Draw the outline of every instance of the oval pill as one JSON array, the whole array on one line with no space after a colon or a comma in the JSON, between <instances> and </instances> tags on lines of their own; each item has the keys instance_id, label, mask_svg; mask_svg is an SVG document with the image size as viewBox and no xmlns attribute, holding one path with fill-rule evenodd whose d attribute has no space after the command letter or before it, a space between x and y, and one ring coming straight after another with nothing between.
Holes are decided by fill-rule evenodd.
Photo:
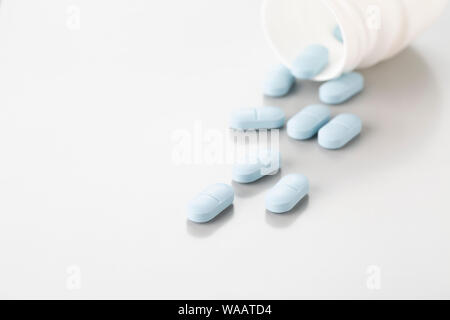
<instances>
[{"instance_id":1,"label":"oval pill","mask_svg":"<svg viewBox=\"0 0 450 320\"><path fill-rule=\"evenodd\" d=\"M280 128L284 125L285 121L285 114L281 108L275 107L269 107L251 108L242 108L234 111L231 116L230 127L234 129L250 130L251 129L269 129Z\"/></svg>"},{"instance_id":2,"label":"oval pill","mask_svg":"<svg viewBox=\"0 0 450 320\"><path fill-rule=\"evenodd\" d=\"M299 174L291 174L284 177L267 193L265 202L266 206L266 209L274 213L282 213L287 212L294 208L297 203L309 193L309 182L307 178L303 175Z\"/></svg>"},{"instance_id":3,"label":"oval pill","mask_svg":"<svg viewBox=\"0 0 450 320\"><path fill-rule=\"evenodd\" d=\"M339 104L344 102L348 100L363 90L364 86L364 78L360 73L356 72L353 72L344 74L340 77L329 81L321 85L319 89L319 97L322 102L328 104Z\"/></svg>"},{"instance_id":4,"label":"oval pill","mask_svg":"<svg viewBox=\"0 0 450 320\"><path fill-rule=\"evenodd\" d=\"M318 105L311 105L306 107L290 119L287 123L287 134L292 138L298 140L304 140L308 139L312 137L330 120L331 116L331 112L329 107L322 105L316 104Z\"/></svg>"},{"instance_id":5,"label":"oval pill","mask_svg":"<svg viewBox=\"0 0 450 320\"><path fill-rule=\"evenodd\" d=\"M272 97L280 97L285 95L289 92L293 85L295 81L295 79L289 69L282 65L280 65L270 70L266 77L264 81L263 87L263 91L264 95Z\"/></svg>"},{"instance_id":6,"label":"oval pill","mask_svg":"<svg viewBox=\"0 0 450 320\"><path fill-rule=\"evenodd\" d=\"M329 56L329 52L327 48L321 45L315 44L309 46L303 50L301 54L293 61L291 71L294 76L299 79L311 79L315 77L325 69L328 64Z\"/></svg>"},{"instance_id":7,"label":"oval pill","mask_svg":"<svg viewBox=\"0 0 450 320\"><path fill-rule=\"evenodd\" d=\"M323 128L319 130L318 137L318 141L319 145L327 149L338 149L343 147L360 133L362 129L362 123L359 117L353 114L340 114L334 118L327 124Z\"/></svg>"},{"instance_id":8,"label":"oval pill","mask_svg":"<svg viewBox=\"0 0 450 320\"><path fill-rule=\"evenodd\" d=\"M281 166L281 161L280 152L270 151L268 152L262 152L254 156L252 156L246 162L234 165L233 170L232 176L232 180L239 183L250 183L258 180L265 176L269 175L273 175L277 173Z\"/></svg>"},{"instance_id":9,"label":"oval pill","mask_svg":"<svg viewBox=\"0 0 450 320\"><path fill-rule=\"evenodd\" d=\"M234 197L234 192L232 187L226 184L218 183L208 187L189 202L187 209L187 215L189 220L198 223L204 223L213 219L233 203Z\"/></svg>"}]
</instances>

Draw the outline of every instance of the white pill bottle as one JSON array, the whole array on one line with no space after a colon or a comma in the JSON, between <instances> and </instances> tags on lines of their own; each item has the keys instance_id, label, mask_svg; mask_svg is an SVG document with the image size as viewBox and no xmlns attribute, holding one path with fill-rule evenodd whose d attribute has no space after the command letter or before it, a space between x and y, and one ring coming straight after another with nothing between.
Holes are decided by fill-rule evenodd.
<instances>
[{"instance_id":1,"label":"white pill bottle","mask_svg":"<svg viewBox=\"0 0 450 320\"><path fill-rule=\"evenodd\" d=\"M433 23L440 16L449 0L264 0L262 11L262 21L265 34L271 46L281 62L289 68L296 56L307 46L313 44L322 44L328 48L330 53L330 62L328 67L313 80L320 81L332 79L345 72L372 66L397 54L409 45L414 38ZM334 37L333 30L337 25L340 27L343 39L343 44ZM441 32L445 37L445 30Z\"/></svg>"}]
</instances>

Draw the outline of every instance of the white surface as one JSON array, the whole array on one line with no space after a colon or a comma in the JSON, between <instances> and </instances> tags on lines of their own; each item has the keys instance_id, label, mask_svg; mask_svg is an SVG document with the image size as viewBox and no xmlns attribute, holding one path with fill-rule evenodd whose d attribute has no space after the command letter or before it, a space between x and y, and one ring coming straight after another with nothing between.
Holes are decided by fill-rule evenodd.
<instances>
[{"instance_id":1,"label":"white surface","mask_svg":"<svg viewBox=\"0 0 450 320\"><path fill-rule=\"evenodd\" d=\"M206 185L217 182L230 183L231 166L174 165L171 158L174 145L170 137L176 129L194 130L195 123L200 121L204 128L225 131L231 108L277 103L290 117L306 104L317 102L317 84L303 83L285 100L262 99L260 88L264 72L276 61L263 38L260 23L260 0L235 1L55 0L3 0L0 9L0 298L445 298L450 298L450 205L448 199L450 175L450 46L444 36L450 27L450 11L410 49L393 60L365 71L367 90L346 105L333 107L333 113L348 111L358 114L364 122L364 133L344 150L334 152L321 149L315 141L299 142L287 138L284 129L281 133L281 149L284 161L283 175L295 171L309 176L312 194L291 215L277 216L264 211L264 194L281 175L247 186L234 185L237 195L233 209L209 226L187 223L184 209L187 201ZM366 286L368 266L381 267L381 290L371 290ZM65 26L74 4L81 9L81 28L75 31ZM81 270L81 287L74 291L67 284L75 270Z\"/></svg>"}]
</instances>

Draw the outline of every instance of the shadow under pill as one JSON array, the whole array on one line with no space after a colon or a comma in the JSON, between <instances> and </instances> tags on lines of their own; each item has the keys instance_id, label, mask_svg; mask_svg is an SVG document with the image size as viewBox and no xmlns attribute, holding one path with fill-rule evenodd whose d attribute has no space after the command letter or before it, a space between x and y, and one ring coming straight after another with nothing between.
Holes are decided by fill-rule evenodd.
<instances>
[{"instance_id":1,"label":"shadow under pill","mask_svg":"<svg viewBox=\"0 0 450 320\"><path fill-rule=\"evenodd\" d=\"M397 56L363 72L367 83L365 91L361 93L357 104L352 109L363 118L363 129L360 140L373 144L371 148L377 156L366 157L365 161L369 162L374 166L384 166L402 162L415 154L420 153L420 149L424 147L436 131L436 123L442 110L441 95L434 72L428 64L426 59L415 48L408 48ZM359 140L355 145L360 146Z\"/></svg>"},{"instance_id":2,"label":"shadow under pill","mask_svg":"<svg viewBox=\"0 0 450 320\"><path fill-rule=\"evenodd\" d=\"M376 171L382 171L388 168L398 166L420 154L439 130L437 124L443 108L442 99L443 89L437 82L436 69L431 67L423 55L415 48L408 48L397 56L366 70L362 70L366 83L364 91L352 100L338 106L330 106L333 116L342 113L353 113L360 117L363 123L362 133L340 150L327 150L320 147L316 137L306 142L297 142L283 134L280 135L280 148L284 150L283 159L302 159L297 163L291 163L290 167L284 166L290 171L303 171L311 177L321 177L325 168L334 168L328 172L327 189L338 188L341 182L357 176L361 179L367 173L372 174ZM282 107L286 110L295 107L297 112L306 105L303 95L306 93L315 95L315 104L319 101L314 86L310 85L308 90L303 89L296 99L292 98Z\"/></svg>"},{"instance_id":3,"label":"shadow under pill","mask_svg":"<svg viewBox=\"0 0 450 320\"><path fill-rule=\"evenodd\" d=\"M307 208L309 204L309 195L307 195L298 203L296 205L291 211L284 213L280 214L269 212L271 211L266 210L265 218L267 223L271 226L277 228L284 228L288 227L294 223L299 217Z\"/></svg>"},{"instance_id":4,"label":"shadow under pill","mask_svg":"<svg viewBox=\"0 0 450 320\"><path fill-rule=\"evenodd\" d=\"M315 104L319 103L318 96L318 90L321 83L317 82L309 81L303 81L297 80L295 87L284 97L281 99L276 99L269 97L264 97L264 105L274 105L282 108L286 115L287 121L304 107L311 104Z\"/></svg>"},{"instance_id":5,"label":"shadow under pill","mask_svg":"<svg viewBox=\"0 0 450 320\"><path fill-rule=\"evenodd\" d=\"M350 150L354 149L359 147L359 144L363 143L364 137L366 133L366 132L370 130L368 128L364 128L362 132L356 136L346 144L342 147L337 149L329 149L322 147L318 144L317 145L320 150L324 152L340 152L345 149Z\"/></svg>"},{"instance_id":6,"label":"shadow under pill","mask_svg":"<svg viewBox=\"0 0 450 320\"><path fill-rule=\"evenodd\" d=\"M235 192L235 195L240 198L249 198L257 195L268 190L268 189L272 187L280 180L282 175L280 169L277 174L273 175L269 175L262 178L261 179L251 183L244 184L232 181L232 186Z\"/></svg>"},{"instance_id":7,"label":"shadow under pill","mask_svg":"<svg viewBox=\"0 0 450 320\"><path fill-rule=\"evenodd\" d=\"M186 221L186 225L187 231L191 236L199 238L205 238L210 236L213 234L230 220L231 220L234 214L234 205L231 205L212 220L206 223L196 223L189 220Z\"/></svg>"}]
</instances>

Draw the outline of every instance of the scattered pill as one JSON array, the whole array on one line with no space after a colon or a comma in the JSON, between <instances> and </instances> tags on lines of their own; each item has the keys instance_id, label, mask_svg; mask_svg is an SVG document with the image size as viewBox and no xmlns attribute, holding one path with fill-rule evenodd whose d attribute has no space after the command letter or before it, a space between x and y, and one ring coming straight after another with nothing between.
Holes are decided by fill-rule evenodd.
<instances>
[{"instance_id":1,"label":"scattered pill","mask_svg":"<svg viewBox=\"0 0 450 320\"><path fill-rule=\"evenodd\" d=\"M205 223L213 219L233 203L234 197L234 192L232 186L220 183L209 186L189 202L187 211L188 219L197 223Z\"/></svg>"},{"instance_id":2,"label":"scattered pill","mask_svg":"<svg viewBox=\"0 0 450 320\"><path fill-rule=\"evenodd\" d=\"M304 108L287 122L287 134L292 138L298 140L304 140L308 139L312 137L330 120L331 116L331 112L329 107L322 105L316 104L318 105L311 105Z\"/></svg>"},{"instance_id":3,"label":"scattered pill","mask_svg":"<svg viewBox=\"0 0 450 320\"><path fill-rule=\"evenodd\" d=\"M319 97L322 102L328 104L339 104L344 102L348 100L360 92L364 89L364 78L360 73L354 72L344 74L338 78L327 82L321 85L319 89Z\"/></svg>"},{"instance_id":4,"label":"scattered pill","mask_svg":"<svg viewBox=\"0 0 450 320\"><path fill-rule=\"evenodd\" d=\"M313 78L323 71L328 64L329 54L328 49L321 45L315 44L307 47L293 62L291 71L294 76L299 79L311 79Z\"/></svg>"},{"instance_id":5,"label":"scattered pill","mask_svg":"<svg viewBox=\"0 0 450 320\"><path fill-rule=\"evenodd\" d=\"M295 81L295 79L289 69L282 65L280 65L270 70L267 75L263 85L263 92L266 96L275 97L280 97L285 95L289 92Z\"/></svg>"},{"instance_id":6,"label":"scattered pill","mask_svg":"<svg viewBox=\"0 0 450 320\"><path fill-rule=\"evenodd\" d=\"M342 29L338 26L340 25L336 25L334 29L333 30L333 34L336 39L340 42L343 43L343 38L341 30Z\"/></svg>"},{"instance_id":7,"label":"scattered pill","mask_svg":"<svg viewBox=\"0 0 450 320\"><path fill-rule=\"evenodd\" d=\"M353 114L340 114L334 118L327 124L323 128L319 130L318 137L318 142L321 147L328 149L338 149L343 147L360 133L362 129L362 123L359 117Z\"/></svg>"},{"instance_id":8,"label":"scattered pill","mask_svg":"<svg viewBox=\"0 0 450 320\"><path fill-rule=\"evenodd\" d=\"M266 209L274 213L284 213L289 211L294 208L297 203L308 194L309 190L309 184L308 180L304 175L298 174L291 174L282 178L273 188L269 190L266 196Z\"/></svg>"},{"instance_id":9,"label":"scattered pill","mask_svg":"<svg viewBox=\"0 0 450 320\"><path fill-rule=\"evenodd\" d=\"M281 162L280 153L275 151L262 151L264 152L259 152L254 155L249 156L249 159L243 163L234 164L232 176L233 181L240 183L250 183L258 180L265 176L269 175L273 175L277 173L281 166Z\"/></svg>"},{"instance_id":10,"label":"scattered pill","mask_svg":"<svg viewBox=\"0 0 450 320\"><path fill-rule=\"evenodd\" d=\"M234 129L250 130L251 129L269 129L280 128L284 125L285 121L285 115L282 109L275 107L261 107L259 108L242 108L234 111L231 116L230 127Z\"/></svg>"}]
</instances>

